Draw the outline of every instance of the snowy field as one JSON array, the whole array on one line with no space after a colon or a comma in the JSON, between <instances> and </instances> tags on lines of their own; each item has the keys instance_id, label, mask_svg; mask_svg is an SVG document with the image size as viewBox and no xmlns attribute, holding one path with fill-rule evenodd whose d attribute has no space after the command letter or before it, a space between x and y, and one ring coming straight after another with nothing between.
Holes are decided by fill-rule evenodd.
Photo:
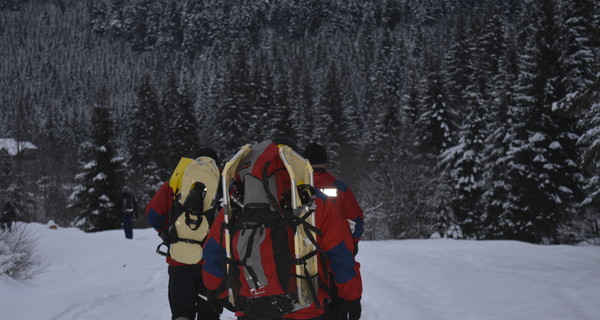
<instances>
[{"instance_id":1,"label":"snowy field","mask_svg":"<svg viewBox=\"0 0 600 320\"><path fill-rule=\"evenodd\" d=\"M357 258L361 262L364 287L362 319L367 320L593 320L600 319L600 247L543 246L507 241L406 240L402 241L363 241ZM90 234L71 228L52 230L41 224L31 224L26 227L36 237L39 256L45 268L38 278L24 282L17 282L4 276L0 277L0 319L7 320L47 319L52 320L102 320L123 319L134 320L171 319L167 299L167 266L163 258L154 252L159 240L152 229L134 230L134 240L126 240L122 231L112 231ZM230 313L225 313L221 319L234 319Z\"/></svg>"}]
</instances>

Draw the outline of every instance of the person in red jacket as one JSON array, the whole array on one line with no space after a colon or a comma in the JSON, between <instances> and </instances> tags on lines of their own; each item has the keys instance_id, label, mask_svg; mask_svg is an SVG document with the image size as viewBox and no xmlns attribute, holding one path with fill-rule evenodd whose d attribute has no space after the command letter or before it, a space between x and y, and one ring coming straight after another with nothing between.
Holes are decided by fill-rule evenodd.
<instances>
[{"instance_id":1,"label":"person in red jacket","mask_svg":"<svg viewBox=\"0 0 600 320\"><path fill-rule=\"evenodd\" d=\"M339 208L331 200L318 190L315 200L316 208L314 213L317 227L321 232L316 238L317 243L326 260L327 264L319 263L318 277L321 283L328 283L328 277L331 273L338 289L338 293L342 300L341 309L344 319L356 320L360 319L361 311L362 282L359 263L355 261L353 254L353 241L350 234L347 230L348 224L339 212ZM204 259L203 276L206 286L209 291L209 303L217 300L231 310L232 306L228 302L226 286L226 252L223 234L224 226L224 211L223 208L215 219L203 248ZM330 297L326 289L318 288L317 293L318 305L314 302L307 307L285 314L280 318L267 320L294 319L317 320L324 320L325 308L325 301ZM238 320L256 320L237 311Z\"/></svg>"},{"instance_id":2,"label":"person in red jacket","mask_svg":"<svg viewBox=\"0 0 600 320\"><path fill-rule=\"evenodd\" d=\"M311 143L304 149L304 157L310 161L314 171L314 185L329 197L338 206L340 214L348 221L353 242L353 251L354 257L358 252L358 243L362 235L364 230L363 226L364 216L363 212L348 185L327 171L327 154L324 148L320 145L316 143ZM328 310L326 315L326 319L336 320L341 318L341 310L343 301L343 297L338 295L338 289L336 283L331 280L330 284L331 298L328 305Z\"/></svg>"},{"instance_id":3,"label":"person in red jacket","mask_svg":"<svg viewBox=\"0 0 600 320\"><path fill-rule=\"evenodd\" d=\"M169 276L168 293L169 303L173 320L216 320L220 318L220 312L209 306L206 301L207 292L202 277L202 260L197 264L186 264L176 261L168 254L166 258ZM169 246L169 215L175 195L167 180L155 194L149 203L146 208L146 217L148 222L158 233L165 245ZM216 153L212 148L200 149L198 156L205 156L210 157L218 164L218 158Z\"/></svg>"},{"instance_id":4,"label":"person in red jacket","mask_svg":"<svg viewBox=\"0 0 600 320\"><path fill-rule=\"evenodd\" d=\"M304 157L310 161L314 171L314 185L334 201L338 205L343 216L349 221L352 234L352 238L355 245L354 254L358 252L358 243L364 231L364 214L357 201L352 191L348 185L327 171L327 154L324 148L320 145L316 143L311 143L305 148Z\"/></svg>"}]
</instances>

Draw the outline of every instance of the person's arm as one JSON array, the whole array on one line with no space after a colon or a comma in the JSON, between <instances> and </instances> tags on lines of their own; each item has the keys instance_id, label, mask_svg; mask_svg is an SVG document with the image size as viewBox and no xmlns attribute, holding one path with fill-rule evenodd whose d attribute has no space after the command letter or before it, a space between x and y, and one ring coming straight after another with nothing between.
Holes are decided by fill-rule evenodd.
<instances>
[{"instance_id":1,"label":"person's arm","mask_svg":"<svg viewBox=\"0 0 600 320\"><path fill-rule=\"evenodd\" d=\"M204 261L203 266L203 278L206 288L210 291L215 291L220 287L225 277L226 267L226 252L224 247L222 234L223 230L224 216L223 210L221 208L210 229L203 248L203 257ZM218 292L217 294L219 298L226 297L226 292Z\"/></svg>"},{"instance_id":2,"label":"person's arm","mask_svg":"<svg viewBox=\"0 0 600 320\"><path fill-rule=\"evenodd\" d=\"M329 199L317 199L317 227L322 230L322 234L319 238L319 244L329 262L330 269L334 274L334 279L338 288L338 293L340 297L348 300L358 300L362 294L362 281L360 273L360 264L355 261L353 253L354 245L350 234L347 230L347 223L338 211L340 209Z\"/></svg>"},{"instance_id":3,"label":"person's arm","mask_svg":"<svg viewBox=\"0 0 600 320\"><path fill-rule=\"evenodd\" d=\"M352 221L354 225L352 235L352 239L354 243L358 243L360 240L364 232L364 215L363 211L360 207L351 189L348 186L342 196L342 206L344 213L348 220Z\"/></svg>"},{"instance_id":4,"label":"person's arm","mask_svg":"<svg viewBox=\"0 0 600 320\"><path fill-rule=\"evenodd\" d=\"M172 202L172 196L173 192L167 181L161 187L155 194L148 204L146 208L146 218L149 224L159 233L165 231L168 227L168 215L171 208Z\"/></svg>"},{"instance_id":5,"label":"person's arm","mask_svg":"<svg viewBox=\"0 0 600 320\"><path fill-rule=\"evenodd\" d=\"M358 320L361 316L362 281L360 271L360 264L355 261L353 251L355 248L355 244L350 234L347 230L347 223L342 215L339 211L339 207L333 204L328 198L324 200L322 206L323 211L317 217L318 225L322 232L320 239L320 245L329 261L329 266L334 275L334 280L337 286L338 292L338 296L343 299L339 312L343 319Z\"/></svg>"}]
</instances>

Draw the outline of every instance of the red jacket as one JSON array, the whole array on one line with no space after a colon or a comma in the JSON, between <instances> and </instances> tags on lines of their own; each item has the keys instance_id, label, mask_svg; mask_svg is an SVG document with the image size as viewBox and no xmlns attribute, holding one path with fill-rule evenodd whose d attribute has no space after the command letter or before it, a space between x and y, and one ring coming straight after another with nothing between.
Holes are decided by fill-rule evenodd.
<instances>
[{"instance_id":1,"label":"red jacket","mask_svg":"<svg viewBox=\"0 0 600 320\"><path fill-rule=\"evenodd\" d=\"M315 212L316 220L316 226L322 231L322 235L317 237L317 241L327 259L329 270L324 270L319 262L319 276L324 283L328 283L326 276L328 272L332 272L338 289L338 295L342 298L349 300L356 300L362 296L362 282L360 272L360 264L355 261L352 253L354 245L351 236L345 229L347 225L335 205L320 192L316 200L317 208ZM226 253L221 238L222 226L224 218L223 210L221 210L209 232L203 251L204 256L203 279L208 290L217 290L225 277L225 270ZM310 306L286 315L283 319L306 319L321 316L324 312L324 308L318 308L314 303ZM324 306L324 300L328 295L326 291L319 289L318 294L321 306ZM225 291L221 297L227 293Z\"/></svg>"},{"instance_id":2,"label":"red jacket","mask_svg":"<svg viewBox=\"0 0 600 320\"><path fill-rule=\"evenodd\" d=\"M168 231L169 225L169 215L174 197L174 193L167 180L155 194L146 207L146 217L149 224L158 232L164 231ZM166 260L169 265L176 266L186 265L176 261L169 256L167 256Z\"/></svg>"},{"instance_id":3,"label":"red jacket","mask_svg":"<svg viewBox=\"0 0 600 320\"><path fill-rule=\"evenodd\" d=\"M320 168L314 168L314 185L334 201L339 207L340 211L345 218L354 222L355 224L352 236L354 242L358 242L360 239L364 231L364 214L357 201L352 191L347 184L340 180L324 169Z\"/></svg>"}]
</instances>

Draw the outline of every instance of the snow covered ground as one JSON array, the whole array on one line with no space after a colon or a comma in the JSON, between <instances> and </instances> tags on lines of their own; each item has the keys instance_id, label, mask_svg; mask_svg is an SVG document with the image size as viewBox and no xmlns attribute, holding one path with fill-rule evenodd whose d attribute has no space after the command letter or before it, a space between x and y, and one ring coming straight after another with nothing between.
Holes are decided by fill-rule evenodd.
<instances>
[{"instance_id":1,"label":"snow covered ground","mask_svg":"<svg viewBox=\"0 0 600 320\"><path fill-rule=\"evenodd\" d=\"M367 320L506 320L600 320L600 247L541 246L509 241L406 240L402 241L363 241L357 259L361 262L364 287L362 319ZM27 229L37 237L38 256L46 267L38 278L24 282L18 282L4 276L0 277L0 318L6 320L48 319L53 320L88 320L125 319L134 320L171 319L167 299L167 268L163 258L154 252L159 240L152 229L134 230L134 240L126 240L122 231L112 231L90 234L71 228L52 230L41 224L29 224ZM221 319L235 319L228 312Z\"/></svg>"}]
</instances>

